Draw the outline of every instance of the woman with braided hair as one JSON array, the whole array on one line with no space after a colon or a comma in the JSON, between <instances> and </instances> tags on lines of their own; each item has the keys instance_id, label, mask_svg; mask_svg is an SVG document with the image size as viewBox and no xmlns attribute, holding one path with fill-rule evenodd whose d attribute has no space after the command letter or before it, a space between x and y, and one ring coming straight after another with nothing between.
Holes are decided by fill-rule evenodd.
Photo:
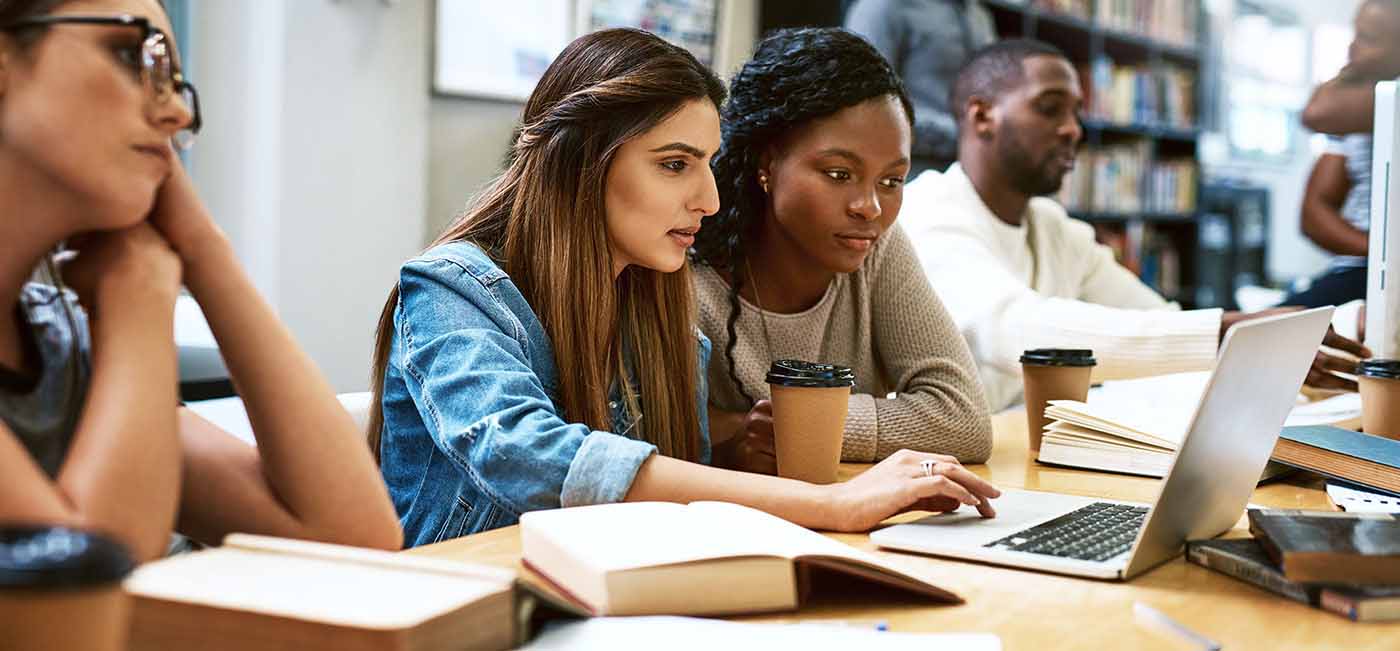
<instances>
[{"instance_id":1,"label":"woman with braided hair","mask_svg":"<svg viewBox=\"0 0 1400 651\"><path fill-rule=\"evenodd\" d=\"M381 316L375 360L376 413L368 434L411 547L514 523L526 511L627 500L726 501L752 506L808 527L856 532L907 509L948 510L969 503L988 516L997 489L937 455L901 454L845 483L822 485L712 467L705 404L709 342L696 328L686 255L703 220L721 207L709 160L719 146L723 84L689 53L643 31L600 31L577 39L548 67L526 104L505 169L426 252L407 262Z\"/></svg>"},{"instance_id":2,"label":"woman with braided hair","mask_svg":"<svg viewBox=\"0 0 1400 651\"><path fill-rule=\"evenodd\" d=\"M773 472L772 419L765 374L774 359L798 358L853 367L857 383L850 399L842 456L845 461L876 462L904 448L947 455L966 462L984 462L991 452L991 430L987 406L968 347L924 277L906 235L894 226L910 161L913 109L900 80L883 57L861 37L839 28L785 30L767 37L731 82L729 99L722 112L723 136L713 167L721 198L721 210L704 224L694 248L695 282L701 328L717 348L708 369L711 431L718 464L739 469Z\"/></svg>"}]
</instances>

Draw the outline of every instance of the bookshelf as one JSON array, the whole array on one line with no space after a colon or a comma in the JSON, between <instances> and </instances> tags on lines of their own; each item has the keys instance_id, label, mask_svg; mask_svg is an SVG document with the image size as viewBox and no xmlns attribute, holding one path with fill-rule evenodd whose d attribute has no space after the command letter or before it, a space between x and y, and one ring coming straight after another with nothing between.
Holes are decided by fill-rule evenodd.
<instances>
[{"instance_id":1,"label":"bookshelf","mask_svg":"<svg viewBox=\"0 0 1400 651\"><path fill-rule=\"evenodd\" d=\"M1073 216L1093 224L1100 240L1114 249L1120 261L1163 295L1188 307L1203 307L1202 300L1220 302L1215 293L1197 291L1196 283L1209 261L1196 254L1201 239L1199 138L1199 80L1202 76L1205 16L1199 0L982 0L993 15L1000 37L1028 37L1050 42L1064 51L1078 68L1085 91L1084 139L1077 164L1057 198Z\"/></svg>"}]
</instances>

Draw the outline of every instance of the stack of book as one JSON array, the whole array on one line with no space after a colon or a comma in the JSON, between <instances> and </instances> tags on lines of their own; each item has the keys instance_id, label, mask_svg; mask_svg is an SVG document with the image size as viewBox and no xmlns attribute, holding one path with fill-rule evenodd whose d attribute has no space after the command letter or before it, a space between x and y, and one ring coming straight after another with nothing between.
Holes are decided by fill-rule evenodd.
<instances>
[{"instance_id":1,"label":"stack of book","mask_svg":"<svg viewBox=\"0 0 1400 651\"><path fill-rule=\"evenodd\" d=\"M1390 514L1249 509L1248 518L1253 539L1204 540L1187 543L1187 560L1292 599L1358 621L1400 621L1400 518Z\"/></svg>"}]
</instances>

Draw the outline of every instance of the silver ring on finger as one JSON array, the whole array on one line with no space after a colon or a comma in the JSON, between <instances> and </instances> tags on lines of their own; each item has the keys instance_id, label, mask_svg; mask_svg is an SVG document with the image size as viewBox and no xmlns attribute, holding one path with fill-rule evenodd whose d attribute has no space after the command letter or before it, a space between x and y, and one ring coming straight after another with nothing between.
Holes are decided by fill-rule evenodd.
<instances>
[{"instance_id":1,"label":"silver ring on finger","mask_svg":"<svg viewBox=\"0 0 1400 651\"><path fill-rule=\"evenodd\" d=\"M920 465L923 471L923 475L930 478L934 476L934 468L937 462L935 460L927 459L921 461Z\"/></svg>"}]
</instances>

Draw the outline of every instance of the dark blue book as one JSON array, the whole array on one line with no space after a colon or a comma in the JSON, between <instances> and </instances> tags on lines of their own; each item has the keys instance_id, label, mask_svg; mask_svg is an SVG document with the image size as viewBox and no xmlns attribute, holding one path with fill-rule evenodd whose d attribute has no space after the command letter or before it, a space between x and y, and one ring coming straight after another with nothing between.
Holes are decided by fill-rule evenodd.
<instances>
[{"instance_id":1,"label":"dark blue book","mask_svg":"<svg viewBox=\"0 0 1400 651\"><path fill-rule=\"evenodd\" d=\"M1400 441L1329 426L1284 427L1273 452L1273 460L1372 489L1393 493L1400 493Z\"/></svg>"}]
</instances>

